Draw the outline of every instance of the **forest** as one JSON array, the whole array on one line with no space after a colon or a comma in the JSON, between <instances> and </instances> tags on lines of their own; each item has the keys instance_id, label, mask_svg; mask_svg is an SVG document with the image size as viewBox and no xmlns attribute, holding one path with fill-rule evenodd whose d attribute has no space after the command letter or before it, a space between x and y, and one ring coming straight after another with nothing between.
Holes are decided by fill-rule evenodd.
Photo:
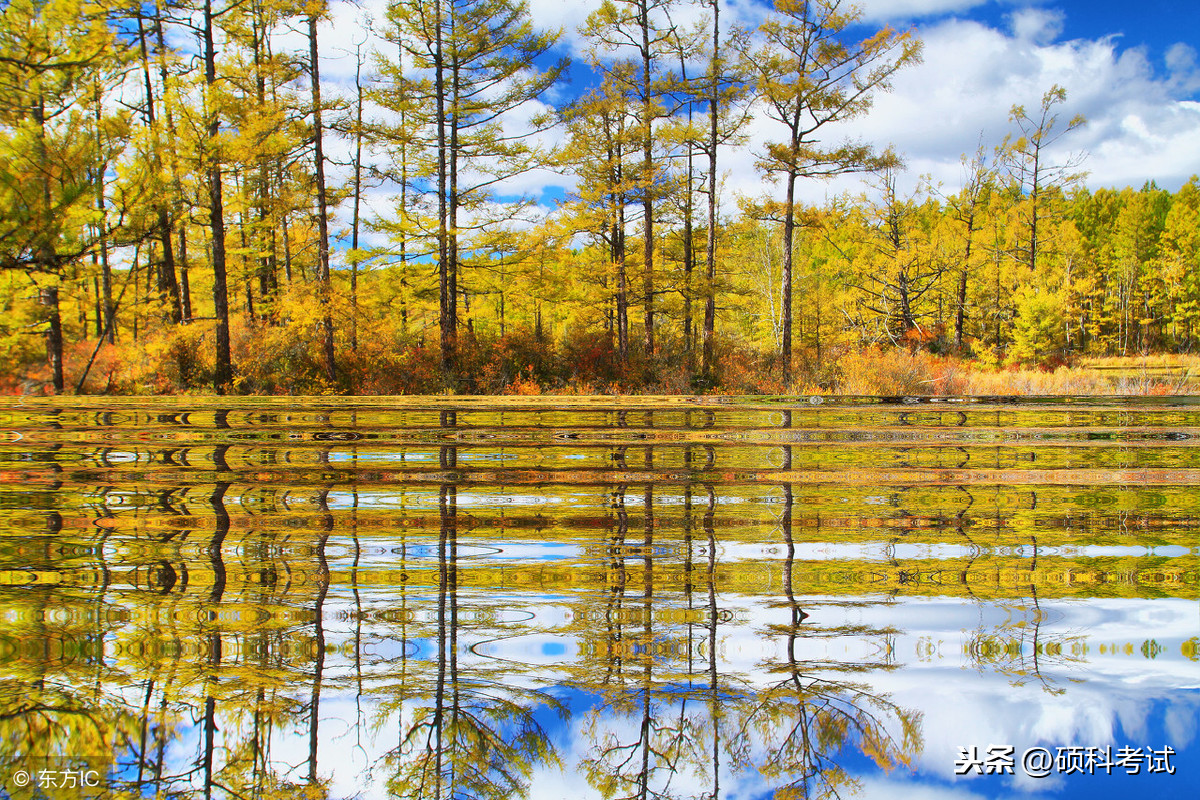
<instances>
[{"instance_id":1,"label":"forest","mask_svg":"<svg viewBox=\"0 0 1200 800\"><path fill-rule=\"evenodd\" d=\"M944 384L948 363L980 370L1067 364L1081 357L1192 353L1200 336L1200 181L1194 177L1174 193L1155 186L1089 190L1082 153L1062 157L1083 117L1067 117L1062 86L1011 109L1009 135L963 155L960 186L905 180L903 153L843 136L922 50L917 32L871 27L843 0L778 0L757 30L728 25L721 0L607 0L579 30L590 46L585 64L561 58L560 31L539 30L524 0L403 0L365 23L381 46L358 46L353 83L322 79L320 27L331 11L327 0L163 0L117 4L75 0L7 0L0 29L0 393L406 394L411 393L789 393L863 390L853 375L884 359L918 366ZM733 197L722 186L723 156L744 142L752 122L770 124L773 138L755 157L763 194ZM797 199L798 185L850 173L863 175L864 191L810 206ZM572 177L575 188L550 207L514 186L546 169Z\"/></svg>"}]
</instances>

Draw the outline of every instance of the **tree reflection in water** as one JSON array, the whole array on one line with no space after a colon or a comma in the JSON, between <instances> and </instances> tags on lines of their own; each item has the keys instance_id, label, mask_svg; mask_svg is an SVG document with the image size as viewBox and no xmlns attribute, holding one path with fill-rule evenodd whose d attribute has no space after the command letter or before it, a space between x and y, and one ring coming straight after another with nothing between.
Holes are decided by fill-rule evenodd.
<instances>
[{"instance_id":1,"label":"tree reflection in water","mask_svg":"<svg viewBox=\"0 0 1200 800\"><path fill-rule=\"evenodd\" d=\"M543 797L542 780L587 783L582 792L617 798L850 795L862 774L916 763L932 723L879 688L946 667L985 704L989 679L1031 703L1070 702L1085 682L1108 685L1096 658L1131 658L1114 671L1180 686L1175 664L1195 657L1194 629L1145 632L1142 619L1177 619L1175 606L1194 600L1197 447L1155 428L1153 413L1102 422L1121 431L1113 447L1072 430L1094 419L1078 410L1055 429L1037 409L987 421L970 408L954 415L878 405L808 408L664 407L657 403L483 405L456 398L385 407L357 403L298 409L263 400L198 402L195 409L0 406L10 430L0 452L0 770L78 762L112 767L107 794L146 797ZM1019 486L1009 483L1034 454L1044 469ZM1172 426L1199 427L1197 411L1175 411Z\"/></svg>"},{"instance_id":2,"label":"tree reflection in water","mask_svg":"<svg viewBox=\"0 0 1200 800\"><path fill-rule=\"evenodd\" d=\"M905 708L868 685L837 678L843 665L856 672L893 668L888 662L842 665L799 659L796 643L809 636L829 636L829 631L808 630L790 578L796 558L792 538L793 489L785 484L781 524L786 551L783 586L790 621L761 631L766 638L784 641L785 658L759 664L767 675L782 676L762 686L723 672L719 663L719 625L730 618L718 605L714 487L706 483L702 521L706 559L703 569L707 634L698 648L704 666L693 660L693 641L673 641L669 632L655 631L656 616L647 602L636 608L641 614L622 613L625 600L645 600L655 590L652 574L653 489L646 488L641 509L646 533L641 545L643 581L632 597L627 593L624 536L627 530L626 486L613 493L616 518L605 645L594 650L608 655L597 688L603 703L587 712L580 724L590 749L580 765L590 784L609 800L691 797L719 799L723 765L733 773L754 771L777 798L841 797L859 787L843 764L854 750L886 770L912 765L922 748L921 712ZM687 663L680 675L679 650L686 647ZM683 589L693 591L691 576Z\"/></svg>"},{"instance_id":3,"label":"tree reflection in water","mask_svg":"<svg viewBox=\"0 0 1200 800\"><path fill-rule=\"evenodd\" d=\"M439 448L439 465L448 479L439 486L438 502L440 527L437 549L438 578L436 601L436 662L432 685L412 689L382 709L394 706L403 711L399 745L384 757L389 795L404 798L508 798L524 796L532 771L557 760L546 731L534 715L544 705L565 717L567 708L546 692L523 689L482 670L462 670L460 664L459 560L457 486L457 446L447 444ZM454 412L445 412L440 422L444 432L455 428Z\"/></svg>"}]
</instances>

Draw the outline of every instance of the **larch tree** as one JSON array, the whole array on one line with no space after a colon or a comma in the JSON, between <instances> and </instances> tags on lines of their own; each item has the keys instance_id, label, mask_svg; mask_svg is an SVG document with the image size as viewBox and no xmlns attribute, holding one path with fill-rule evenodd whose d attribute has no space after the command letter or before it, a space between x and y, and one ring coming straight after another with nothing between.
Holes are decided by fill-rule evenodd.
<instances>
[{"instance_id":1,"label":"larch tree","mask_svg":"<svg viewBox=\"0 0 1200 800\"><path fill-rule=\"evenodd\" d=\"M870 254L867 274L861 276L857 288L865 296L863 302L866 309L882 318L884 330L894 342L912 332L923 340L922 319L928 315L925 301L937 291L945 266L934 254L929 242L932 225L915 197L901 197L897 190L897 169L885 168L878 175L874 185L880 197L877 202L863 202Z\"/></svg>"},{"instance_id":2,"label":"larch tree","mask_svg":"<svg viewBox=\"0 0 1200 800\"><path fill-rule=\"evenodd\" d=\"M318 274L319 296L322 309L322 347L325 365L325 377L332 384L336 378L333 322L331 309L332 301L328 221L328 204L326 188L321 85L320 81L317 21L325 10L324 0L310 0L307 10L307 28L309 47L309 76L312 99L312 131L316 189L316 214L318 230Z\"/></svg>"},{"instance_id":3,"label":"larch tree","mask_svg":"<svg viewBox=\"0 0 1200 800\"><path fill-rule=\"evenodd\" d=\"M136 20L141 73L144 95L142 111L147 134L147 159L153 168L152 177L158 183L164 173L163 152L166 148L166 136L163 125L160 93L157 97L152 73L150 36L153 32L148 23L161 24L157 8L153 19L147 20L140 4L132 10ZM183 311L175 259L175 248L173 240L173 225L168 204L169 194L163 191L152 203L152 213L156 222L156 236L161 247L161 255L156 271L156 288L164 311L171 321L177 324L183 320Z\"/></svg>"},{"instance_id":4,"label":"larch tree","mask_svg":"<svg viewBox=\"0 0 1200 800\"><path fill-rule=\"evenodd\" d=\"M37 287L45 325L47 360L55 393L64 391L64 340L59 288L71 268L112 232L106 218L95 213L94 190L99 165L109 165L128 140L128 115L107 109L95 113L98 88L100 95L120 81L126 66L100 6L83 0L16 0L8 4L0 21L0 269L19 270Z\"/></svg>"},{"instance_id":5,"label":"larch tree","mask_svg":"<svg viewBox=\"0 0 1200 800\"><path fill-rule=\"evenodd\" d=\"M601 85L572 104L561 113L569 138L559 154L560 162L578 178L577 188L570 199L578 227L590 233L605 247L610 268L605 276L605 289L611 277L612 323L610 329L615 333L617 357L624 364L629 356L629 295L626 241L626 209L635 190L633 170L629 162L639 147L638 129L634 110L622 87L636 68L631 61L610 65Z\"/></svg>"},{"instance_id":6,"label":"larch tree","mask_svg":"<svg viewBox=\"0 0 1200 800\"><path fill-rule=\"evenodd\" d=\"M297 204L279 177L284 164L297 164L311 142L311 128L305 121L312 114L311 103L302 100L295 81L304 71L305 62L289 53L275 52L272 43L272 31L299 23L304 7L284 0L256 0L234 9L223 21L231 41L237 45L227 62L237 100L229 109L229 123L233 130L227 150L228 161L235 162L242 175L243 236L247 241L245 257L249 271L243 277L248 298L257 284L258 301L256 305L258 319L277 321L276 303L279 286L280 222L289 212L309 213L310 202L305 198Z\"/></svg>"},{"instance_id":7,"label":"larch tree","mask_svg":"<svg viewBox=\"0 0 1200 800\"><path fill-rule=\"evenodd\" d=\"M899 33L888 26L857 42L850 31L861 20L861 10L841 0L775 0L775 14L759 27L764 44L747 55L747 68L755 74L760 105L768 117L785 127L785 139L769 143L757 162L760 170L772 178L784 177L782 295L782 378L786 385L792 377L792 301L793 243L796 224L795 187L800 178L826 178L845 173L874 171L896 164L891 153L877 154L869 144L851 141L828 143L822 138L833 125L863 115L869 110L874 92L888 89L897 70L920 59L921 43L909 32Z\"/></svg>"},{"instance_id":8,"label":"larch tree","mask_svg":"<svg viewBox=\"0 0 1200 800\"><path fill-rule=\"evenodd\" d=\"M440 330L443 368L448 378L453 378L457 368L458 332L458 300L463 267L471 251L471 234L494 221L488 217L497 184L545 164L545 158L532 139L552 123L548 115L527 113L567 67L564 60L542 70L535 63L554 45L560 33L536 30L524 0L422 0L389 5L390 38L398 43L413 63L413 71L399 78L391 89L411 104L411 123L419 129L416 139L427 149L422 160L437 194L437 238ZM505 121L505 117L525 115L529 124L517 127ZM503 217L512 217L512 207L497 212Z\"/></svg>"},{"instance_id":9,"label":"larch tree","mask_svg":"<svg viewBox=\"0 0 1200 800\"><path fill-rule=\"evenodd\" d=\"M1055 85L1043 95L1038 111L1031 115L1023 105L1013 105L1009 120L1018 128L1019 136L1006 136L997 153L999 164L1024 197L1023 224L1025 228L1024 240L1018 251L1018 258L1028 269L1031 274L1036 273L1042 243L1040 225L1047 213L1048 191L1072 185L1084 176L1079 170L1083 160L1082 154L1070 154L1057 163L1048 160L1054 147L1064 137L1086 123L1085 116L1076 115L1062 125L1055 107L1066 102L1067 94L1061 86Z\"/></svg>"},{"instance_id":10,"label":"larch tree","mask_svg":"<svg viewBox=\"0 0 1200 800\"><path fill-rule=\"evenodd\" d=\"M223 167L220 141L221 123L221 100L218 86L217 59L217 17L220 12L214 11L213 0L204 0L202 26L205 97L205 136L203 156L207 181L209 222L211 241L211 262L213 273L213 291L214 315L216 319L214 387L217 394L223 394L231 388L233 376L230 335L226 251L226 235L223 187Z\"/></svg>"},{"instance_id":11,"label":"larch tree","mask_svg":"<svg viewBox=\"0 0 1200 800\"><path fill-rule=\"evenodd\" d=\"M433 82L427 75L418 73L409 49L419 37L412 35L415 27L428 31L420 16L414 19L403 14L407 6L392 4L386 12L386 23L376 32L392 45L394 55L376 51L374 59L376 75L364 91L365 99L384 113L357 122L357 126L375 151L382 156L382 162L369 165L368 172L372 179L396 191L394 210L384 215L374 215L367 224L372 230L387 234L392 246L373 250L369 255L387 258L399 272L401 331L408 333L410 292L409 261L433 256L437 261L440 278L443 217L436 217L422 208L422 199L431 193L421 191L429 187L431 177L438 186L443 171L433 169L429 159L436 151L436 138L428 127L422 127L421 116L415 110L423 104L434 103ZM444 299L439 297L439 311L445 306Z\"/></svg>"},{"instance_id":12,"label":"larch tree","mask_svg":"<svg viewBox=\"0 0 1200 800\"><path fill-rule=\"evenodd\" d=\"M1166 216L1159 255L1159 266L1170 289L1171 298L1169 320L1172 326L1175 346L1183 348L1192 347L1200 327L1200 181L1194 176L1176 194Z\"/></svg>"},{"instance_id":13,"label":"larch tree","mask_svg":"<svg viewBox=\"0 0 1200 800\"><path fill-rule=\"evenodd\" d=\"M173 243L173 256L175 261L180 305L180 322L190 322L193 315L187 248L187 233L189 224L190 204L185 196L179 128L176 110L183 102L179 88L181 81L179 73L180 55L166 45L166 29L167 19L161 0L154 1L152 18L155 47L155 67L158 78L158 126L150 140L156 144L152 156L153 162L161 170L154 187L167 197L166 210L169 218L178 225L178 234Z\"/></svg>"},{"instance_id":14,"label":"larch tree","mask_svg":"<svg viewBox=\"0 0 1200 800\"><path fill-rule=\"evenodd\" d=\"M947 200L947 209L951 217L960 227L961 251L958 255L954 295L955 318L954 323L954 349L961 352L963 348L969 295L968 285L980 252L977 240L992 187L992 174L981 147L972 158L962 157L963 183L959 192Z\"/></svg>"},{"instance_id":15,"label":"larch tree","mask_svg":"<svg viewBox=\"0 0 1200 800\"><path fill-rule=\"evenodd\" d=\"M624 90L634 99L638 108L637 122L642 159L637 178L637 194L641 200L643 231L643 267L644 351L649 358L655 353L654 262L655 234L655 204L661 192L665 169L655 151L656 124L669 113L663 101L675 79L669 68L670 52L678 35L666 13L673 0L605 0L601 7L589 16L582 31L592 42L592 57L606 74L621 78ZM637 67L633 70L606 66L603 56L632 50L631 60Z\"/></svg>"},{"instance_id":16,"label":"larch tree","mask_svg":"<svg viewBox=\"0 0 1200 800\"><path fill-rule=\"evenodd\" d=\"M744 46L745 32L736 26L721 29L720 0L704 0L711 8L711 14L699 20L692 29L677 33L673 39L679 63L679 89L673 93L686 113L677 112L677 121L670 134L682 140L686 148L682 158L686 163L678 182L682 194L684 282L683 289L683 327L689 370L695 370L693 351L700 341L701 360L699 375L708 382L714 379L714 338L716 311L719 186L718 155L720 147L744 140L744 127L749 118L746 99L750 85L738 59L726 55ZM700 228L704 230L703 271L697 286L692 274L698 259L693 234L696 193L705 197L706 214ZM693 319L692 304L694 299L703 303L698 326Z\"/></svg>"},{"instance_id":17,"label":"larch tree","mask_svg":"<svg viewBox=\"0 0 1200 800\"><path fill-rule=\"evenodd\" d=\"M354 143L351 185L352 200L351 245L346 255L351 268L350 285L351 316L350 325L350 344L352 352L358 351L358 324L359 310L358 277L363 255L360 249L361 205L363 189L364 98L365 90L362 73L364 58L362 42L356 45L355 93L352 116L347 121L346 128Z\"/></svg>"},{"instance_id":18,"label":"larch tree","mask_svg":"<svg viewBox=\"0 0 1200 800\"><path fill-rule=\"evenodd\" d=\"M719 185L718 152L722 145L743 140L742 129L749 115L739 106L748 94L750 87L748 77L737 60L729 58L725 51L742 46L742 31L735 29L723 35L720 25L720 0L710 0L712 6L710 47L707 52L707 72L701 79L705 99L708 105L708 127L701 147L707 158L707 211L705 249L704 311L702 335L702 356L701 371L704 376L711 377L715 368L714 348L716 313Z\"/></svg>"}]
</instances>

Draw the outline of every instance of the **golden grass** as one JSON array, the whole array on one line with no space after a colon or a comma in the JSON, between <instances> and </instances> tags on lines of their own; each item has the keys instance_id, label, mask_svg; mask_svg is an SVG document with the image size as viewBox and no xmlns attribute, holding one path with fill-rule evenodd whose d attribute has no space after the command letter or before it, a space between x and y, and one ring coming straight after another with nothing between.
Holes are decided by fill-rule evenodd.
<instances>
[{"instance_id":1,"label":"golden grass","mask_svg":"<svg viewBox=\"0 0 1200 800\"><path fill-rule=\"evenodd\" d=\"M901 349L881 350L873 348L843 356L839 363L839 378L834 391L848 395L996 395L1019 396L1071 395L1088 396L1168 396L1200 393L1200 355L1160 355L1082 359L1074 365L1054 368L1018 368L996 369L979 364L922 352L911 353Z\"/></svg>"}]
</instances>

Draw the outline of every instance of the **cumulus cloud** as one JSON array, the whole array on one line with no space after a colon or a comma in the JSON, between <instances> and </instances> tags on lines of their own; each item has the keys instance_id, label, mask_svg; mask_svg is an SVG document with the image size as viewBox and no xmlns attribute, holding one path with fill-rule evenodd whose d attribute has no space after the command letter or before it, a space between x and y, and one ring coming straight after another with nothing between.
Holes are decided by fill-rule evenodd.
<instances>
[{"instance_id":1,"label":"cumulus cloud","mask_svg":"<svg viewBox=\"0 0 1200 800\"><path fill-rule=\"evenodd\" d=\"M893 92L877 94L871 114L830 131L830 142L840 137L868 141L879 147L893 145L906 159L910 188L924 172L953 190L960 180L959 156L974 152L981 142L988 152L1013 130L1008 116L1014 104L1035 110L1045 92L1055 84L1066 88L1068 100L1060 109L1062 122L1081 112L1089 124L1063 139L1050 158L1064 159L1074 152L1086 151L1087 183L1093 187L1135 185L1151 179L1168 188L1176 188L1200 170L1200 153L1193 145L1200 137L1200 104L1185 99L1196 75L1193 51L1186 45L1178 45L1168 53L1168 75L1159 77L1142 49L1120 50L1117 38L1058 41L1059 17L1028 10L1010 18L1007 32L973 20L946 19L919 30L925 45L923 63L897 74ZM858 187L855 178L803 187L806 201L819 202L829 193ZM752 149L779 132L761 120L754 125ZM755 183L742 173L739 188L752 192ZM750 162L735 154L730 157L744 166Z\"/></svg>"}]
</instances>

